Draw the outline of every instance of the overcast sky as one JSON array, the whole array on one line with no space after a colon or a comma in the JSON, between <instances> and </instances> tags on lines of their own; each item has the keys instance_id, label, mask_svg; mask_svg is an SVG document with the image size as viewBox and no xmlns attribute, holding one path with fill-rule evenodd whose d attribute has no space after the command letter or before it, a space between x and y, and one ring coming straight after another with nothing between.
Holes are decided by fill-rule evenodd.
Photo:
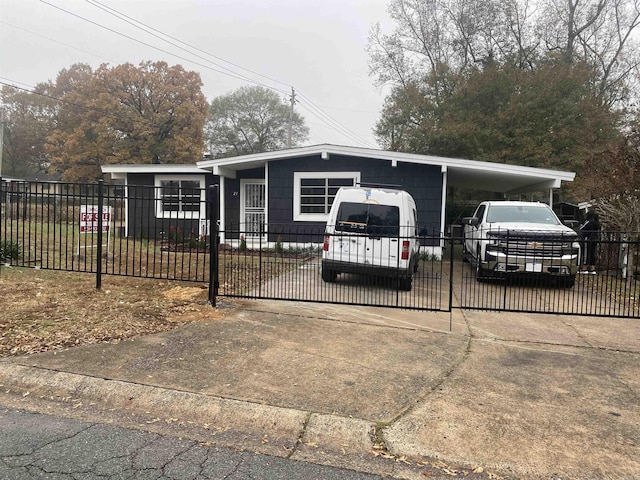
<instances>
[{"instance_id":1,"label":"overcast sky","mask_svg":"<svg viewBox=\"0 0 640 480\"><path fill-rule=\"evenodd\" d=\"M328 143L376 148L372 131L384 98L384 92L374 86L372 77L368 76L368 57L365 50L369 30L376 21L388 26L387 0L0 0L0 81L26 88L47 80L54 80L60 70L78 62L87 63L95 68L104 62L113 65L163 60L171 65L179 64L202 75L204 93L208 99L225 94L251 82L220 73L226 67L265 85L280 90L283 97L294 87L298 95L297 111L304 116L311 132L308 144ZM200 49L199 58L140 30L100 8L109 8ZM208 53L249 70L253 73L212 57Z\"/></svg>"}]
</instances>

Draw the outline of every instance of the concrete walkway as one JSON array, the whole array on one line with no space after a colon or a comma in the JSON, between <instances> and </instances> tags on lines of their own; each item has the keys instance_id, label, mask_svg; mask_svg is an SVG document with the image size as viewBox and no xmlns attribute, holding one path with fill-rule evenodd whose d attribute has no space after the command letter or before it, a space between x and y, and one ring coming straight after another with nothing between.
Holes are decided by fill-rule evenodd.
<instances>
[{"instance_id":1,"label":"concrete walkway","mask_svg":"<svg viewBox=\"0 0 640 480\"><path fill-rule=\"evenodd\" d=\"M296 302L248 301L221 320L211 320L117 344L102 344L0 361L0 403L94 419L196 438L202 441L301 460L346 467L399 478L590 478L640 478L640 320L466 311L435 313Z\"/></svg>"}]
</instances>

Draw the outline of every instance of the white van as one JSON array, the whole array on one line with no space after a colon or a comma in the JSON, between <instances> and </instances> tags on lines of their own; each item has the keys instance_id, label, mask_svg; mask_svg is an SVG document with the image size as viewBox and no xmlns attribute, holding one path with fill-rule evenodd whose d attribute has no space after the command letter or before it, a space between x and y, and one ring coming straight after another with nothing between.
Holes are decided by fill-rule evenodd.
<instances>
[{"instance_id":1,"label":"white van","mask_svg":"<svg viewBox=\"0 0 640 480\"><path fill-rule=\"evenodd\" d=\"M322 263L322 279L326 282L335 282L339 273L349 273L398 278L399 288L403 290L411 290L413 274L418 270L420 244L417 237L417 214L415 201L407 191L384 188L351 187L343 187L338 190L331 208L324 235Z\"/></svg>"}]
</instances>

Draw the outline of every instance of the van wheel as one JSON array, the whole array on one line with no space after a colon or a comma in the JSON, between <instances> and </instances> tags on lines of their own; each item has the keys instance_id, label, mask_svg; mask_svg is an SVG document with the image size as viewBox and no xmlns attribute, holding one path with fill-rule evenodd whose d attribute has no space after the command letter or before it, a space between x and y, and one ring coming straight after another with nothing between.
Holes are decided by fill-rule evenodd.
<instances>
[{"instance_id":1,"label":"van wheel","mask_svg":"<svg viewBox=\"0 0 640 480\"><path fill-rule=\"evenodd\" d=\"M324 282L331 283L335 282L337 278L337 273L336 271L323 268L322 271L322 279Z\"/></svg>"},{"instance_id":2,"label":"van wheel","mask_svg":"<svg viewBox=\"0 0 640 480\"><path fill-rule=\"evenodd\" d=\"M412 279L413 278L409 277L407 278L399 278L398 283L399 281L398 286L399 290L406 291L411 291L412 287Z\"/></svg>"},{"instance_id":3,"label":"van wheel","mask_svg":"<svg viewBox=\"0 0 640 480\"><path fill-rule=\"evenodd\" d=\"M571 288L574 286L576 277L575 275L571 275L566 277L565 277L560 280L560 286L566 288Z\"/></svg>"}]
</instances>

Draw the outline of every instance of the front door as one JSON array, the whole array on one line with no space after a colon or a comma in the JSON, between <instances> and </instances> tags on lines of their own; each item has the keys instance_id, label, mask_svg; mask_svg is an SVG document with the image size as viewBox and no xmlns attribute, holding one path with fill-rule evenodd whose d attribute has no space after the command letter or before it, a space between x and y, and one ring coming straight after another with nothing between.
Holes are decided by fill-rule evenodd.
<instances>
[{"instance_id":1,"label":"front door","mask_svg":"<svg viewBox=\"0 0 640 480\"><path fill-rule=\"evenodd\" d=\"M246 238L258 238L265 229L266 190L264 180L241 180L241 229Z\"/></svg>"}]
</instances>

